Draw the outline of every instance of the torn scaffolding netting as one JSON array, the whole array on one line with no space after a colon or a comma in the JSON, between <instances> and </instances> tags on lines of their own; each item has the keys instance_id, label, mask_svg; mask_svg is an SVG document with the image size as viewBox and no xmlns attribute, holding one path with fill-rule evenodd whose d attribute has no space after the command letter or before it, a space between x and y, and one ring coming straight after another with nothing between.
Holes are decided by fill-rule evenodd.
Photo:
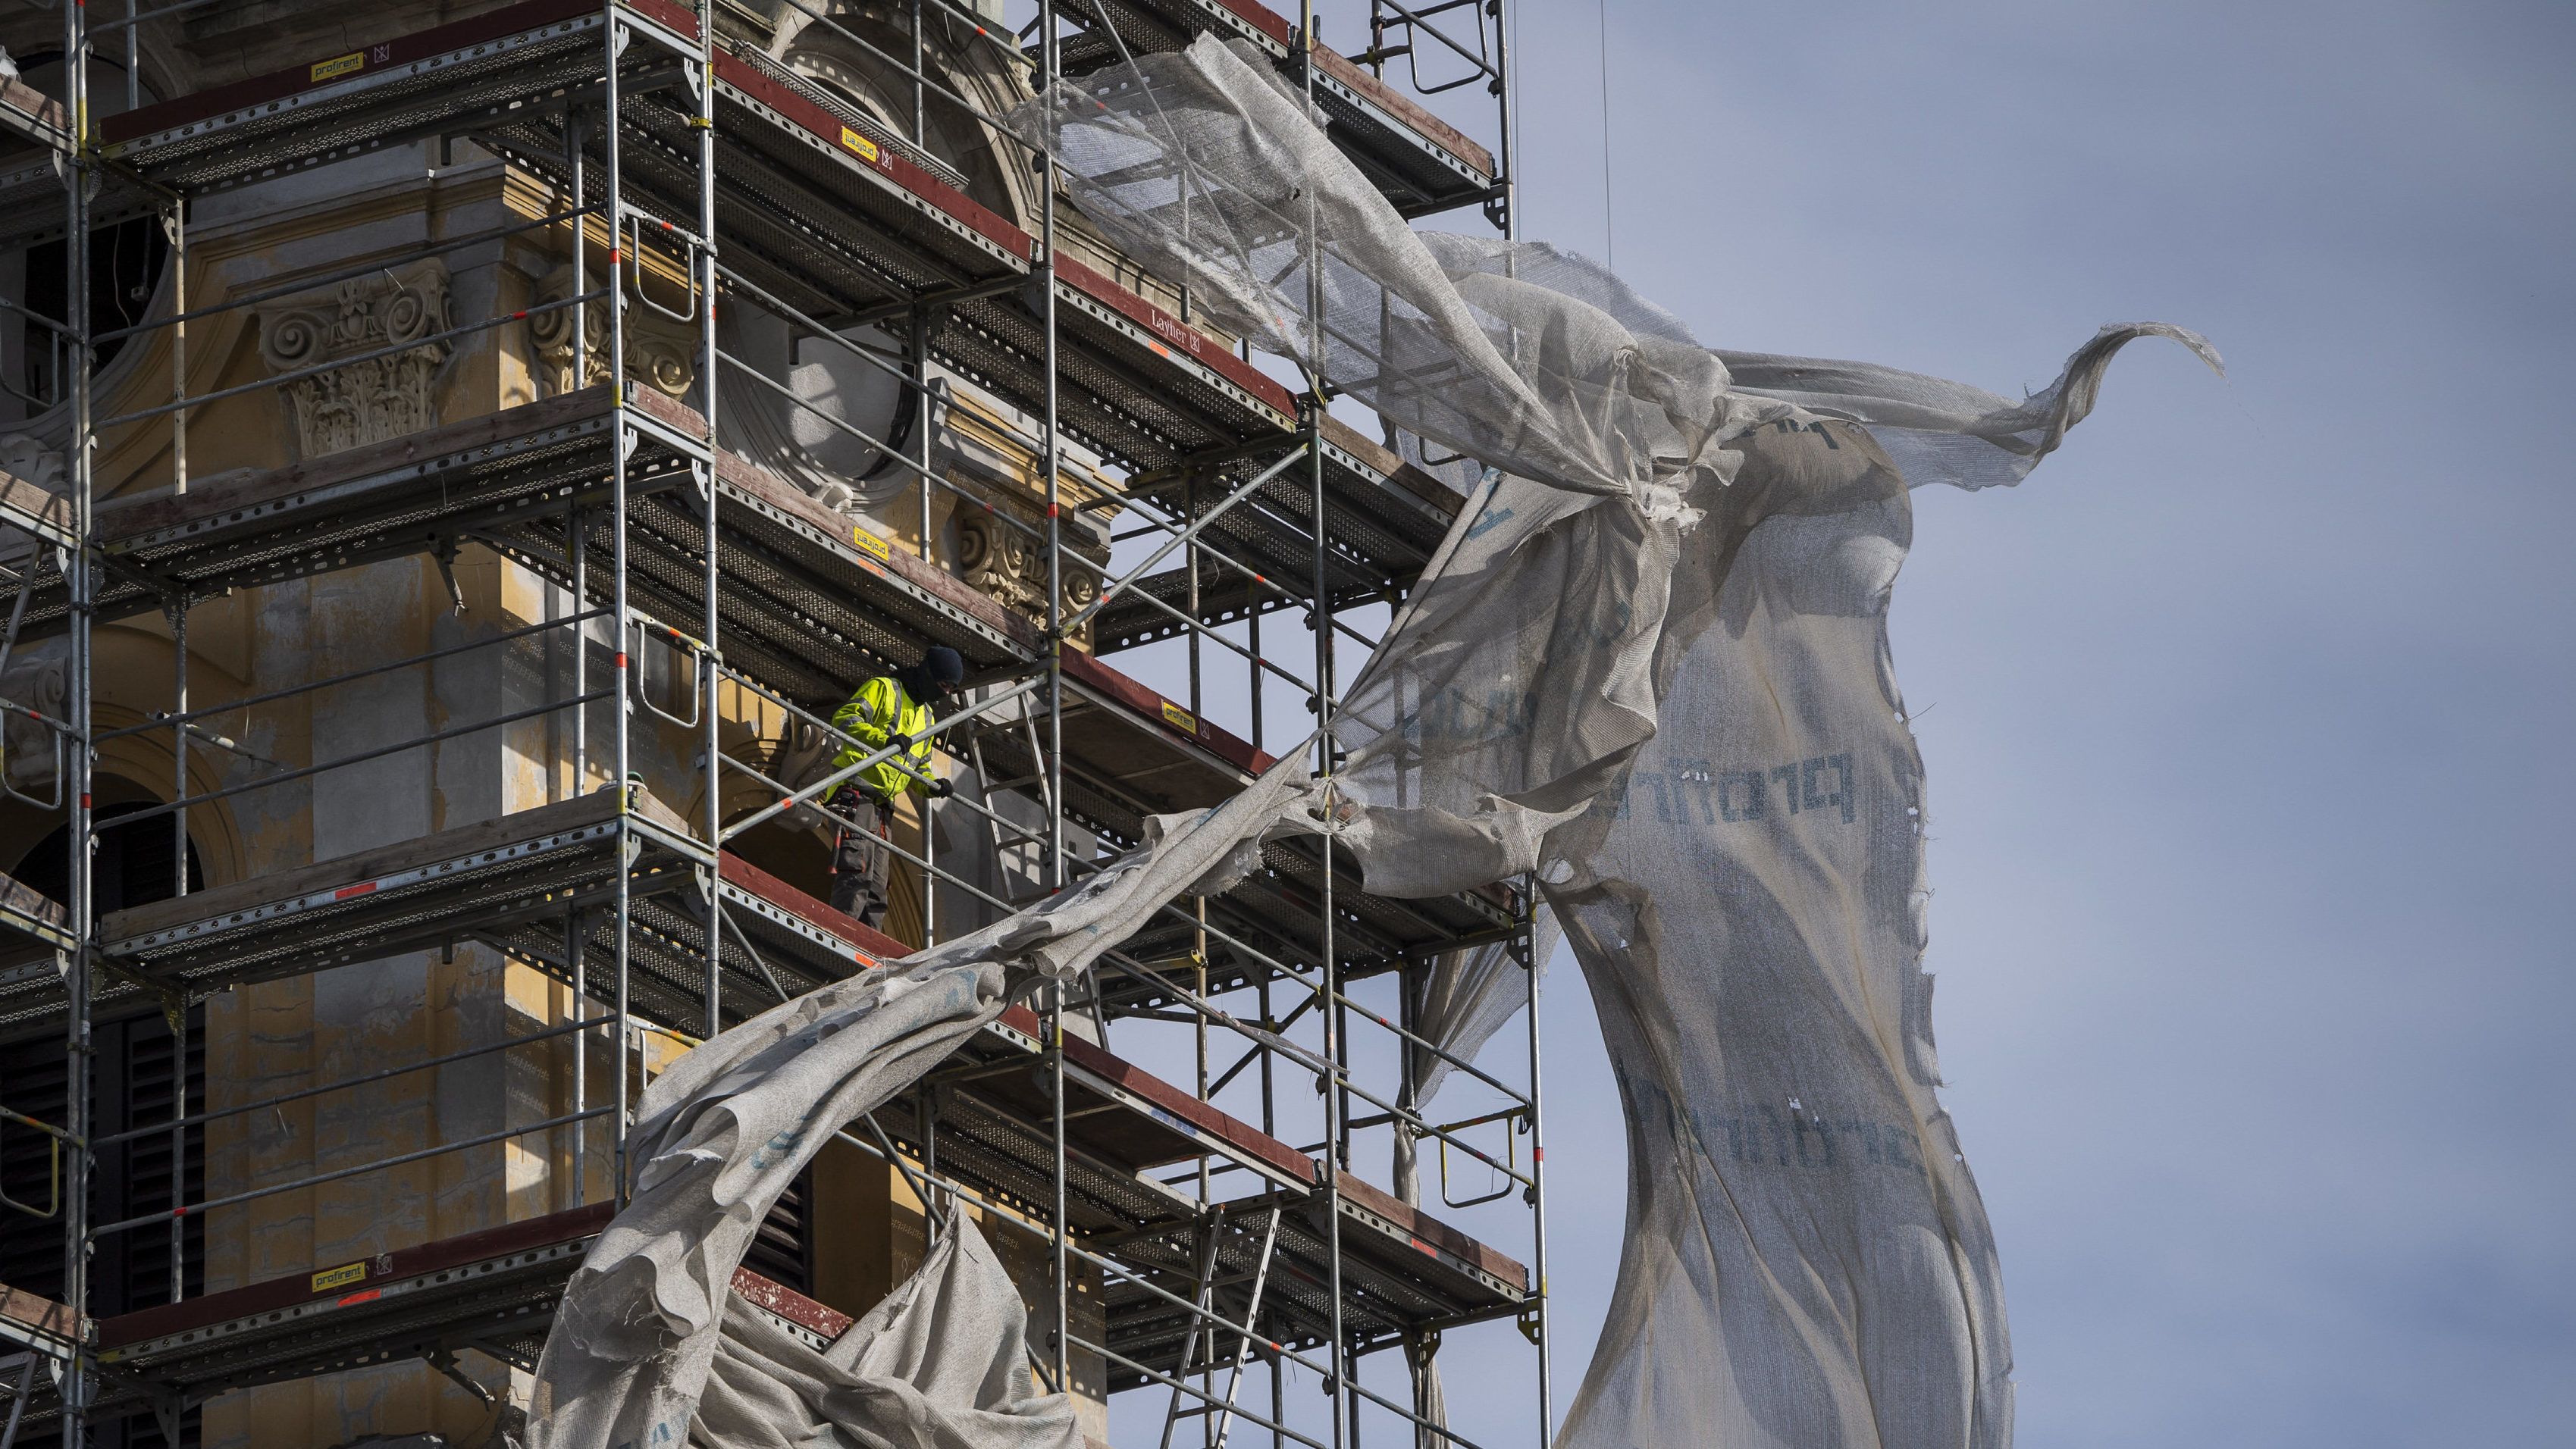
<instances>
[{"instance_id":1,"label":"torn scaffolding netting","mask_svg":"<svg viewBox=\"0 0 2576 1449\"><path fill-rule=\"evenodd\" d=\"M1058 157L1075 203L1114 243L1235 329L1418 438L1483 464L1448 538L1335 715L1348 763L1328 782L1285 763L1223 808L1157 822L1156 839L1042 908L778 1009L699 1048L650 1087L635 1137L636 1195L572 1281L540 1369L539 1444L645 1443L692 1430L711 1446L775 1443L734 1412L742 1403L792 1402L813 1443L914 1443L871 1415L1033 1444L1070 1444L1070 1410L955 1367L1008 1361L1026 1330L1006 1287L950 1254L917 1277L835 1365L783 1364L725 1312L725 1285L767 1206L836 1129L907 1084L1028 982L1072 975L1169 900L1222 887L1272 832L1328 829L1361 863L1373 893L1432 896L1534 871L1593 989L1628 1121L1631 1220L1607 1326L1560 1442L1585 1449L1676 1444L2001 1446L2010 1440L2010 1359L1992 1241L1973 1182L1936 1094L1923 933L1922 771L1886 654L1885 607L1910 537L1909 485L2014 483L2088 411L2111 354L2137 336L2170 336L2217 364L2199 337L2161 324L2104 328L2048 390L2022 401L1868 364L1714 352L1599 267L1544 245L1413 233L1262 62L1206 39L1064 84L1020 109L1014 123ZM1527 996L1527 975L1463 951L1434 968L1432 1040L1470 1052ZM982 1348L938 1373L900 1347L922 1312L943 1312Z\"/></svg>"}]
</instances>

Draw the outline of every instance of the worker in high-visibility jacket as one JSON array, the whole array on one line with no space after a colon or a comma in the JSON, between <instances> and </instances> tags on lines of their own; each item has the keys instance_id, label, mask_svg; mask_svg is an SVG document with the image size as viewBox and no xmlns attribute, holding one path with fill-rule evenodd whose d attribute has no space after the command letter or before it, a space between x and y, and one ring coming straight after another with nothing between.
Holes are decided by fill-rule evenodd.
<instances>
[{"instance_id":1,"label":"worker in high-visibility jacket","mask_svg":"<svg viewBox=\"0 0 2576 1449\"><path fill-rule=\"evenodd\" d=\"M933 707L963 683L964 662L954 649L932 646L917 665L866 681L832 717L833 725L854 738L830 762L835 774L892 745L894 751L837 786L824 804L841 822L834 851L832 905L880 930L890 897L891 853L888 846L893 802L912 789L942 799L953 792L948 781L932 776L932 742L926 737L933 723Z\"/></svg>"}]
</instances>

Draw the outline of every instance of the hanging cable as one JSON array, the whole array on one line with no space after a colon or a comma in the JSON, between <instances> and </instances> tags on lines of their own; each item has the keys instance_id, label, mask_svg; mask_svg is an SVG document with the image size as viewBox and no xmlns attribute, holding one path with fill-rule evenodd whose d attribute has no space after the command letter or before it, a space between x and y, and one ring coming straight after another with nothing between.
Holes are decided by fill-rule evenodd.
<instances>
[{"instance_id":1,"label":"hanging cable","mask_svg":"<svg viewBox=\"0 0 2576 1449\"><path fill-rule=\"evenodd\" d=\"M1596 0L1601 108L1601 126L1603 157L1602 179L1605 240L1604 264L1610 271L1616 272L1612 179L1611 93L1608 83L1607 11L1608 0Z\"/></svg>"}]
</instances>

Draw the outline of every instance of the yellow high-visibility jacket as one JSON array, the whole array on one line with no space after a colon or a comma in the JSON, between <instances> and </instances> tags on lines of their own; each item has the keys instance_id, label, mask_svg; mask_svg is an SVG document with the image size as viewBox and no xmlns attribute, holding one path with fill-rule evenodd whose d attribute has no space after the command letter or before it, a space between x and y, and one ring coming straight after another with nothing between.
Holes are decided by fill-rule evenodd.
<instances>
[{"instance_id":1,"label":"yellow high-visibility jacket","mask_svg":"<svg viewBox=\"0 0 2576 1449\"><path fill-rule=\"evenodd\" d=\"M835 789L835 795L853 784L887 802L900 797L906 788L923 788L931 770L933 744L923 736L933 723L930 707L912 700L894 677L882 676L867 680L832 717L833 725L855 737L861 743L844 747L831 761L832 772L843 770L887 745L891 734L901 732L914 740L906 755L919 778L897 762L905 756L891 756L873 764Z\"/></svg>"}]
</instances>

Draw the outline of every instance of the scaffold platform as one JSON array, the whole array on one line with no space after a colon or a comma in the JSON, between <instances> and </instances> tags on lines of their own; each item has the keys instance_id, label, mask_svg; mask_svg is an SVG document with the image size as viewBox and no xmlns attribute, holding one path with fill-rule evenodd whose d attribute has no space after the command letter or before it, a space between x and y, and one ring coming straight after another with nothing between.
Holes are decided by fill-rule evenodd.
<instances>
[{"instance_id":1,"label":"scaffold platform","mask_svg":"<svg viewBox=\"0 0 2576 1449\"><path fill-rule=\"evenodd\" d=\"M100 1320L86 1330L100 1374L99 1416L187 1407L227 1391L409 1359L449 1360L471 1349L532 1370L567 1280L613 1212L604 1202ZM1206 1231L1217 1234L1219 1274L1250 1276L1276 1208L1276 1254L1257 1331L1271 1342L1311 1347L1329 1332L1327 1245L1318 1217L1325 1199L1314 1164L1291 1148L1089 1042L1065 1041L1068 1201L1075 1240L1139 1276L1186 1290ZM937 1106L906 1114L900 1100L878 1111L910 1159L985 1195L989 1205L1026 1217L1048 1212L1053 1178L1052 1101L1037 1016L1014 1006L911 1095ZM1344 1173L1340 1181L1345 1328L1371 1340L1515 1311L1527 1293L1527 1271L1515 1261ZM1166 1371L1175 1366L1188 1315L1113 1272L1103 1287L1112 1353ZM747 1270L733 1282L741 1297L820 1347L851 1327L852 1318ZM59 1358L71 1350L70 1310L19 1292L0 1297L0 1340ZM1210 1207L1154 1173L1205 1159L1254 1174L1266 1184L1261 1194ZM39 1396L30 1423L58 1409Z\"/></svg>"},{"instance_id":2,"label":"scaffold platform","mask_svg":"<svg viewBox=\"0 0 2576 1449\"><path fill-rule=\"evenodd\" d=\"M837 703L866 678L912 662L930 644L954 647L977 675L991 679L1027 669L1042 652L1039 631L972 586L734 454L716 455L718 620L726 662L790 699ZM662 631L684 641L703 624L706 572L703 502L685 486L629 495L626 543L631 606L665 622ZM568 589L575 583L569 511L528 512L481 535L504 554ZM582 511L582 547L592 564L583 580L588 603L600 607L611 602L605 561L619 544L608 509ZM642 409L670 416L674 427L695 425L679 405L647 396Z\"/></svg>"},{"instance_id":3,"label":"scaffold platform","mask_svg":"<svg viewBox=\"0 0 2576 1449\"><path fill-rule=\"evenodd\" d=\"M151 610L178 593L201 597L328 572L383 558L425 553L507 523L525 510L558 510L606 492L613 417L603 386L538 401L283 467L198 481L187 491L102 500L94 519L107 569L96 599L97 618L111 619ZM631 489L667 487L686 474L686 459L649 433L628 463ZM27 607L24 638L61 630L68 602L58 573L41 584Z\"/></svg>"},{"instance_id":4,"label":"scaffold platform","mask_svg":"<svg viewBox=\"0 0 2576 1449\"><path fill-rule=\"evenodd\" d=\"M1226 1201L1218 1211L1149 1240L1140 1235L1120 1246L1121 1257L1152 1266L1158 1285L1187 1299L1203 1265L1218 1284L1215 1307L1230 1320L1242 1322L1276 1212L1266 1290L1250 1326L1267 1343L1307 1350L1330 1342L1333 1323L1326 1197L1338 1206L1342 1259L1342 1332L1365 1351L1417 1334L1520 1313L1531 1297L1526 1266L1344 1171L1334 1194L1272 1192ZM1103 1289L1111 1346L1134 1364L1164 1374L1178 1373L1193 1314L1134 1283L1112 1278ZM1112 1391L1145 1387L1156 1381L1132 1366L1111 1366ZM1219 1330L1219 1350L1230 1351L1229 1335ZM1208 1359L1203 1328L1199 1364Z\"/></svg>"},{"instance_id":5,"label":"scaffold platform","mask_svg":"<svg viewBox=\"0 0 2576 1449\"><path fill-rule=\"evenodd\" d=\"M745 276L825 323L916 302L932 305L931 349L944 365L1020 407L1039 408L1048 371L1030 271L1035 239L952 187L900 145L868 139L818 93L758 57L717 54L720 222ZM488 137L515 161L564 181L561 93L595 61L601 12L566 0L537 0L369 48L354 69L311 64L109 118L106 152L144 177L186 190L220 189L486 116ZM101 523L122 556L99 599L103 618L146 604L157 582L209 591L281 579L503 526L545 497L544 464L596 480L606 468L578 445L606 430L569 395L215 489L270 509L236 519L230 544L201 565L154 557L176 541L143 520L184 517L195 534L208 531L198 493L101 510ZM1204 471L1211 493L1249 476L1263 443L1293 444L1298 406L1286 390L1212 338L1068 256L1052 264L1066 433L1140 473L1139 498L1186 510L1186 480ZM1323 419L1329 590L1338 605L1401 597L1437 545L1457 504L1449 491L1328 418ZM1203 565L1197 618L1214 623L1297 601L1312 559L1312 498L1295 468L1209 527L1210 541L1244 566ZM640 129L669 143L630 147L629 186L649 201L657 179L685 192L697 169L688 116L672 90L637 76L627 105ZM1105 653L1175 633L1190 592L1185 568L1140 581L1098 619L1097 646ZM405 469L440 483L436 516L348 516L337 529L298 528L333 491ZM686 461L658 446L629 461L636 496L651 498ZM658 0L634 0L634 14L680 33L694 22ZM57 621L61 603L39 598L29 624L39 632ZM874 647L892 642L854 618L843 637ZM628 48L636 66L677 63L642 44ZM530 425L555 406L565 415L551 440ZM686 409L661 407L676 436L690 436ZM587 168L585 185L598 189L605 165ZM810 600L779 600L790 616Z\"/></svg>"},{"instance_id":6,"label":"scaffold platform","mask_svg":"<svg viewBox=\"0 0 2576 1449\"><path fill-rule=\"evenodd\" d=\"M107 501L97 512L107 569L96 608L102 620L148 611L173 595L204 597L382 560L484 542L569 588L575 573L569 534L578 511L592 559L609 559L613 404L601 385L278 469L207 481L187 492ZM817 699L844 692L867 672L945 643L985 673L1026 666L1043 651L1035 628L976 589L729 452L717 455L720 614L729 660L793 697ZM642 608L676 626L703 616L704 534L685 438L704 427L683 405L644 391L628 411L647 421L627 462L632 582ZM1326 478L1367 483L1365 494L1327 491L1328 523L1340 538L1387 540L1348 574L1351 598L1374 598L1410 582L1436 547L1455 498L1400 464L1357 437L1327 438L1327 452L1352 462ZM1278 484L1288 502L1233 510L1217 526L1246 553L1293 579L1312 500L1301 486ZM0 519L51 543L65 536L60 498L17 479L0 479ZM1146 605L1115 600L1101 611L1104 650L1168 634L1178 622ZM21 634L34 639L63 628L68 596L49 559L27 560L37 571ZM1203 564L1202 618L1214 621L1238 614L1260 600ZM1186 602L1178 569L1131 585ZM1267 592L1294 601L1284 584Z\"/></svg>"},{"instance_id":7,"label":"scaffold platform","mask_svg":"<svg viewBox=\"0 0 2576 1449\"><path fill-rule=\"evenodd\" d=\"M1269 58L1290 86L1301 85L1306 74L1300 58L1311 57L1316 101L1327 117L1326 132L1403 215L1414 217L1487 200L1494 194L1496 169L1492 153L1321 41L1301 53L1294 26L1283 16L1251 0L1085 0L1074 13L1101 16L1117 29L1115 39L1096 25L1085 37L1061 46L1061 63L1068 74L1083 74L1134 55L1182 48L1202 34L1246 42Z\"/></svg>"},{"instance_id":8,"label":"scaffold platform","mask_svg":"<svg viewBox=\"0 0 2576 1449\"><path fill-rule=\"evenodd\" d=\"M1211 626L1302 603L1313 589L1313 492L1306 468L1293 466L1255 491L1254 497L1206 525L1211 543L1242 568L1202 559L1195 612L1191 607L1189 569L1186 563L1139 579L1103 608L1094 625L1095 649L1107 653L1183 633L1186 617ZM1409 592L1439 548L1463 503L1458 493L1326 414L1316 422L1325 465L1326 587L1336 608L1396 601ZM1250 477L1250 463L1230 465L1194 488L1185 475L1147 474L1131 495L1150 499L1180 518L1193 518Z\"/></svg>"},{"instance_id":9,"label":"scaffold platform","mask_svg":"<svg viewBox=\"0 0 2576 1449\"><path fill-rule=\"evenodd\" d=\"M1210 808L1233 796L1276 761L1250 744L1092 658L1067 650L1061 760L1065 814L1119 847L1141 844L1147 817ZM1296 837L1263 845L1260 868L1231 890L1208 900L1209 920L1221 933L1206 942L1211 990L1256 983L1272 972L1253 952L1300 964L1319 961L1322 848L1313 838ZM1498 888L1427 900L1370 896L1355 863L1341 859L1336 865L1336 955L1345 967L1364 975L1391 968L1429 946L1492 940L1512 932L1522 914L1508 892ZM1037 791L1040 776L1027 734L1015 721L992 720L968 725L968 739L998 781L1017 781L1023 794ZM1196 925L1169 910L1140 930L1122 953L1149 961L1184 958L1198 949ZM1169 1004L1153 985L1109 968L1100 973L1104 999L1124 1007Z\"/></svg>"},{"instance_id":10,"label":"scaffold platform","mask_svg":"<svg viewBox=\"0 0 2576 1449\"><path fill-rule=\"evenodd\" d=\"M615 410L602 385L287 467L211 481L184 493L111 501L97 511L108 574L97 604L102 619L147 611L172 594L198 597L481 541L569 586L576 571L566 541L573 511L595 514L596 546L607 550ZM1026 661L1034 651L1033 631L973 589L737 457L717 458L723 622L742 631L730 657L789 692L824 696L850 683L814 673L813 659L837 651L865 671L865 657L907 661L928 644L949 644L981 670ZM634 581L647 609L677 623L702 616L705 547L685 437L704 426L682 405L646 392L627 410L640 440L627 462ZM21 637L37 638L62 628L68 601L59 574L47 571L31 596Z\"/></svg>"},{"instance_id":11,"label":"scaffold platform","mask_svg":"<svg viewBox=\"0 0 2576 1449\"><path fill-rule=\"evenodd\" d=\"M565 1283L613 1212L603 1202L337 1264L317 1264L315 1270L100 1320L95 1335L102 1417L160 1404L195 1404L222 1392L408 1359L437 1359L476 1349L524 1369L533 1369Z\"/></svg>"},{"instance_id":12,"label":"scaffold platform","mask_svg":"<svg viewBox=\"0 0 2576 1449\"><path fill-rule=\"evenodd\" d=\"M109 968L93 982L93 1006L106 1014L148 1002L193 999L233 987L306 974L498 932L532 916L560 919L577 903L606 898L618 872L618 797L605 791L306 866L269 873L107 915L100 922L99 947ZM692 881L691 864L703 852L669 811L638 791L632 834L641 848L626 870L638 895L678 888ZM59 1029L64 1004L61 980L49 961L0 959L0 1038Z\"/></svg>"}]
</instances>

